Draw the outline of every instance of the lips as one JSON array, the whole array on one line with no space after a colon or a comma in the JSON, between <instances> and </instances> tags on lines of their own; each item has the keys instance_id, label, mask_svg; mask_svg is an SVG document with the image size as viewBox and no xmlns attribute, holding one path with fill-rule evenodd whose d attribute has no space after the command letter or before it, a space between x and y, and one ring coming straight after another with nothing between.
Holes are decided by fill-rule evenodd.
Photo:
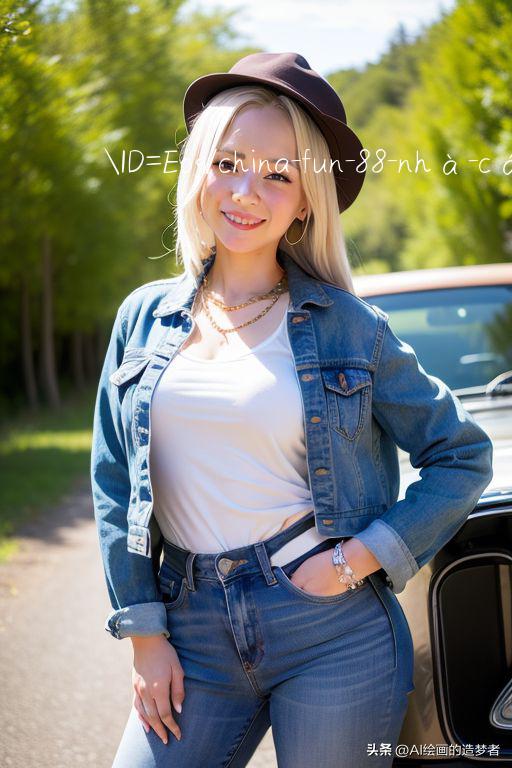
<instances>
[{"instance_id":1,"label":"lips","mask_svg":"<svg viewBox=\"0 0 512 768\"><path fill-rule=\"evenodd\" d=\"M264 219L256 221L254 224L250 223L251 224L242 224L232 220L227 216L225 211L221 211L222 214L227 222L232 226L238 229L246 230L250 230L255 229L259 226L264 223ZM241 218L245 218L249 219L250 217L241 216L237 214Z\"/></svg>"}]
</instances>

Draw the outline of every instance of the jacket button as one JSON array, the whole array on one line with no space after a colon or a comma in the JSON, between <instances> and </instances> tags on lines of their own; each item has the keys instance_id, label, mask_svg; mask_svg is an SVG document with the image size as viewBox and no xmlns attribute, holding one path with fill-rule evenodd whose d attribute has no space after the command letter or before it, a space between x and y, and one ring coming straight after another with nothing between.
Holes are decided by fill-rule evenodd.
<instances>
[{"instance_id":1,"label":"jacket button","mask_svg":"<svg viewBox=\"0 0 512 768\"><path fill-rule=\"evenodd\" d=\"M328 474L329 470L326 468L323 467L316 469L315 472L316 475L323 475Z\"/></svg>"},{"instance_id":2,"label":"jacket button","mask_svg":"<svg viewBox=\"0 0 512 768\"><path fill-rule=\"evenodd\" d=\"M321 421L321 417L317 416L314 416L309 420L313 423L317 423Z\"/></svg>"},{"instance_id":3,"label":"jacket button","mask_svg":"<svg viewBox=\"0 0 512 768\"><path fill-rule=\"evenodd\" d=\"M298 323L303 322L306 318L302 316L295 316L292 320L293 323Z\"/></svg>"},{"instance_id":4,"label":"jacket button","mask_svg":"<svg viewBox=\"0 0 512 768\"><path fill-rule=\"evenodd\" d=\"M301 375L301 379L304 381L310 381L314 379L314 376L311 374L306 374L308 373Z\"/></svg>"}]
</instances>

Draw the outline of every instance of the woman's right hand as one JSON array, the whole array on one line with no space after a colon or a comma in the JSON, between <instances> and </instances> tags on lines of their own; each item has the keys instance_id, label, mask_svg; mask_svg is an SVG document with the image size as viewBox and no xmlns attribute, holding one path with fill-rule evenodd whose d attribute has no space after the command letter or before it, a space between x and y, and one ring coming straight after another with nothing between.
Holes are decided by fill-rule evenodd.
<instances>
[{"instance_id":1,"label":"woman's right hand","mask_svg":"<svg viewBox=\"0 0 512 768\"><path fill-rule=\"evenodd\" d=\"M151 726L166 745L168 740L165 724L179 741L181 737L181 731L171 712L171 698L174 709L180 713L184 696L184 673L176 651L165 635L145 637L131 637L134 651L132 682L134 689L134 697L133 704L147 733Z\"/></svg>"}]
</instances>

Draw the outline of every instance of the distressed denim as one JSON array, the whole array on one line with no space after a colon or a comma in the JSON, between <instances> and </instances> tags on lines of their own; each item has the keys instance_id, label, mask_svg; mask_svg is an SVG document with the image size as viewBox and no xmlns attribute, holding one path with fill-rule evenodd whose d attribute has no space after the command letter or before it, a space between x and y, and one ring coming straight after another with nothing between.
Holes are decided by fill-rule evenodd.
<instances>
[{"instance_id":1,"label":"distressed denim","mask_svg":"<svg viewBox=\"0 0 512 768\"><path fill-rule=\"evenodd\" d=\"M359 588L328 596L316 596L296 586L289 577L308 558L335 545L327 539L283 567L271 566L270 557L286 542L315 523L312 514L262 542L214 554L194 554L164 540L164 556L159 576L171 640L183 667L185 696L181 713L172 712L183 735L179 742L169 730L167 746L152 728L146 733L133 706L111 768L198 768L243 768L248 762L271 724L278 765L289 768L390 768L413 684L414 656L412 636L399 601L386 583L372 573Z\"/></svg>"},{"instance_id":2,"label":"distressed denim","mask_svg":"<svg viewBox=\"0 0 512 768\"><path fill-rule=\"evenodd\" d=\"M492 478L492 442L443 381L427 373L419 363L413 348L392 333L386 312L345 290L312 277L280 248L276 257L287 273L291 304L287 312L287 326L303 408L308 473L317 531L328 537L356 536L375 556L382 567L381 575L396 594L402 591L407 583L460 529ZM91 468L93 502L106 581L112 608L104 626L117 640L132 635L168 634L165 611L157 581L163 540L154 516L149 464L151 397L159 378L196 325L190 311L197 289L216 258L214 250L204 262L202 273L196 278L186 274L141 285L124 298L117 312L100 378L94 414ZM411 465L420 469L420 479L409 485L404 499L398 501L400 480L397 445L410 454Z\"/></svg>"}]
</instances>

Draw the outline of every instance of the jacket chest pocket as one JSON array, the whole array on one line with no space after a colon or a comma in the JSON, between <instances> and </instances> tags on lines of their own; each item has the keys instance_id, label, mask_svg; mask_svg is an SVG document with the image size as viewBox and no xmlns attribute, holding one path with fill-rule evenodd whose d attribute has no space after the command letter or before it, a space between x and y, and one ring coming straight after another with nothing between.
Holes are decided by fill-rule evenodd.
<instances>
[{"instance_id":1,"label":"jacket chest pocket","mask_svg":"<svg viewBox=\"0 0 512 768\"><path fill-rule=\"evenodd\" d=\"M118 369L109 375L109 381L113 384L119 387L132 381L145 369L151 358L151 352L143 347L133 347L124 349L123 359Z\"/></svg>"},{"instance_id":2,"label":"jacket chest pocket","mask_svg":"<svg viewBox=\"0 0 512 768\"><path fill-rule=\"evenodd\" d=\"M347 439L352 440L356 438L362 430L368 413L371 394L371 373L366 369L351 367L342 367L322 370L322 377L325 390L330 427Z\"/></svg>"},{"instance_id":3,"label":"jacket chest pocket","mask_svg":"<svg viewBox=\"0 0 512 768\"><path fill-rule=\"evenodd\" d=\"M126 430L131 435L132 447L137 445L137 436L133 414L133 407L135 391L142 375L151 360L151 352L144 347L134 348L125 348L122 361L118 369L108 376L110 383L116 387L118 393L121 412L121 418Z\"/></svg>"}]
</instances>

